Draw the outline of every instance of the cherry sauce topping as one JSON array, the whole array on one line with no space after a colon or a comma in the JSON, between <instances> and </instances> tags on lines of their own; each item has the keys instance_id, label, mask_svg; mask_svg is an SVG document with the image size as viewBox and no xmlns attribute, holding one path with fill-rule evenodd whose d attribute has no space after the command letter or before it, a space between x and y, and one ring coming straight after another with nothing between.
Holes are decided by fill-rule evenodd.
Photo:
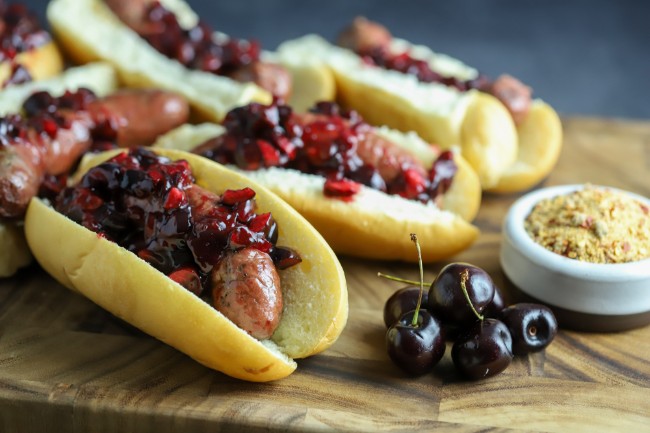
<instances>
[{"instance_id":1,"label":"cherry sauce topping","mask_svg":"<svg viewBox=\"0 0 650 433\"><path fill-rule=\"evenodd\" d=\"M64 189L55 200L55 209L74 221L129 250L198 295L209 285L209 273L229 251L249 247L268 253L279 270L300 263L300 255L288 248L276 246L278 227L270 213L256 214L255 193L252 189L227 190L220 196L208 192L195 185L189 164L184 160L172 161L141 147L128 153L124 152L88 171L77 186Z\"/></svg>"},{"instance_id":2,"label":"cherry sauce topping","mask_svg":"<svg viewBox=\"0 0 650 433\"><path fill-rule=\"evenodd\" d=\"M226 133L207 142L196 148L194 152L223 164L233 164L244 170L255 170L267 167L283 167L325 177L324 195L350 201L363 185L385 192L426 203L445 193L450 187L457 169L451 151L442 152L426 176L421 175L418 169L403 163L396 177L389 180L384 178L376 167L363 161L358 152L358 143L373 129L354 111L345 111L333 102L319 102L311 111L315 116L303 124L293 113L290 107L277 102L267 106L255 103L233 109L227 115L224 121Z\"/></svg>"},{"instance_id":3,"label":"cherry sauce topping","mask_svg":"<svg viewBox=\"0 0 650 433\"><path fill-rule=\"evenodd\" d=\"M445 85L456 89L463 92L473 89L480 89L487 85L489 81L486 76L480 75L477 78L469 80L460 80L454 77L444 76L432 70L427 61L415 58L410 55L408 51L397 54L391 53L386 49L381 47L374 48L357 52L367 64L415 76L419 81L427 83L433 82Z\"/></svg>"},{"instance_id":4,"label":"cherry sauce topping","mask_svg":"<svg viewBox=\"0 0 650 433\"><path fill-rule=\"evenodd\" d=\"M96 95L90 90L86 88L80 88L75 91L66 90L65 93L57 97L51 95L45 91L38 91L29 96L23 103L23 110L26 116L33 117L45 113L54 114L61 109L66 109L74 111L78 111L85 110L89 104L97 99Z\"/></svg>"},{"instance_id":5,"label":"cherry sauce topping","mask_svg":"<svg viewBox=\"0 0 650 433\"><path fill-rule=\"evenodd\" d=\"M260 52L259 42L230 38L224 41L214 41L213 36L213 31L204 21L191 28L185 30L179 23L174 13L168 10L156 0L146 10L143 19L147 33L139 32L142 37L159 52L169 58L176 60L188 68L205 71L220 75L227 75L237 69L259 60Z\"/></svg>"},{"instance_id":6,"label":"cherry sauce topping","mask_svg":"<svg viewBox=\"0 0 650 433\"><path fill-rule=\"evenodd\" d=\"M61 96L55 97L44 91L35 92L31 96L27 98L23 104L23 110L26 116L32 118L53 118L59 128L68 128L69 126L65 118L59 115L60 110L67 110L75 112L87 110L88 105L97 100L97 96L90 90L86 88L80 88L75 91L66 91ZM107 116L106 118L95 122L90 132L92 139L90 151L95 152L113 149L117 147L117 131L119 127L116 119L112 116Z\"/></svg>"},{"instance_id":7,"label":"cherry sauce topping","mask_svg":"<svg viewBox=\"0 0 650 433\"><path fill-rule=\"evenodd\" d=\"M76 112L85 110L89 103L97 99L93 92L83 87L75 91L67 91L59 97L55 97L44 91L35 92L25 100L22 107L24 115L13 114L0 118L0 147L15 144L23 144L27 142L36 146L46 143L28 134L34 133L45 138L54 139L60 129L70 129L70 117L63 114L63 111ZM114 128L111 133L100 125L96 125L91 132L93 139L102 137L117 136Z\"/></svg>"}]
</instances>

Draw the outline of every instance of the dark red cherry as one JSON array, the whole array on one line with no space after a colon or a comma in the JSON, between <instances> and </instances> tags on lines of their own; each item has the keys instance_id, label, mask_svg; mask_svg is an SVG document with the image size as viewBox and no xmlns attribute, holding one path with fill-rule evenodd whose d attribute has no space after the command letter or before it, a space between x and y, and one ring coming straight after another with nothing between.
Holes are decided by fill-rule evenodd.
<instances>
[{"instance_id":1,"label":"dark red cherry","mask_svg":"<svg viewBox=\"0 0 650 433\"><path fill-rule=\"evenodd\" d=\"M477 322L460 335L452 347L452 360L455 366L465 377L475 380L494 376L507 368L513 359L512 346L512 339L508 329L505 324L498 320L489 318Z\"/></svg>"},{"instance_id":2,"label":"dark red cherry","mask_svg":"<svg viewBox=\"0 0 650 433\"><path fill-rule=\"evenodd\" d=\"M499 318L500 313L506 306L503 294L499 287L495 285L495 293L493 298L491 302L487 306L484 311L484 316L494 318Z\"/></svg>"},{"instance_id":3,"label":"dark red cherry","mask_svg":"<svg viewBox=\"0 0 650 433\"><path fill-rule=\"evenodd\" d=\"M557 333L558 324L553 312L547 307L543 305L532 303L518 303L505 308L501 313L501 319L508 328L511 334L513 342L513 353L516 355L525 355L531 352L542 350L551 343Z\"/></svg>"},{"instance_id":4,"label":"dark red cherry","mask_svg":"<svg viewBox=\"0 0 650 433\"><path fill-rule=\"evenodd\" d=\"M432 370L442 357L445 350L445 342L444 333L438 321L428 311L420 309L418 313L417 322L413 325L413 318L416 311L410 311L401 316L398 321L388 328L386 335L387 352L393 362L408 374L416 376L424 374Z\"/></svg>"},{"instance_id":5,"label":"dark red cherry","mask_svg":"<svg viewBox=\"0 0 650 433\"><path fill-rule=\"evenodd\" d=\"M387 328L397 322L404 313L417 309L416 308L420 291L420 287L410 286L398 290L385 302L383 314L384 322ZM423 292L422 305L427 305L428 294Z\"/></svg>"},{"instance_id":6,"label":"dark red cherry","mask_svg":"<svg viewBox=\"0 0 650 433\"><path fill-rule=\"evenodd\" d=\"M430 287L428 305L431 312L441 319L443 323L462 327L467 326L476 320L494 298L495 287L491 278L483 269L467 263L450 263L442 269Z\"/></svg>"}]
</instances>

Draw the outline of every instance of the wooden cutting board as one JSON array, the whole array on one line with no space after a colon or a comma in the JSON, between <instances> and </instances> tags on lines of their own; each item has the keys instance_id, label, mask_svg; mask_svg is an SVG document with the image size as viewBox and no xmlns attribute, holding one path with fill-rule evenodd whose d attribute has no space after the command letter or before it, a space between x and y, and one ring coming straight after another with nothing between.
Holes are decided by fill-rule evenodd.
<instances>
[{"instance_id":1,"label":"wooden cutting board","mask_svg":"<svg viewBox=\"0 0 650 433\"><path fill-rule=\"evenodd\" d=\"M650 431L650 326L617 334L596 334L561 331L548 350L516 360L503 374L480 382L464 382L454 371L448 351L433 373L419 378L406 378L388 359L384 349L383 303L399 285L376 277L377 270L413 279L418 277L417 265L375 262L341 257L349 285L350 314L347 327L335 345L325 353L299 362L299 369L287 379L267 384L244 383L207 369L160 342L125 327L90 302L61 287L34 265L14 278L0 281L0 432L105 432L328 431L403 431L426 430L472 432L483 431L614 431L631 432ZM587 182L610 185L650 196L650 123L595 119L565 118L565 144L561 159L546 185ZM486 196L476 223L483 231L476 245L453 259L467 261L486 269L508 293L498 261L501 222L507 209L518 196ZM425 276L429 282L446 262L425 266Z\"/></svg>"}]
</instances>

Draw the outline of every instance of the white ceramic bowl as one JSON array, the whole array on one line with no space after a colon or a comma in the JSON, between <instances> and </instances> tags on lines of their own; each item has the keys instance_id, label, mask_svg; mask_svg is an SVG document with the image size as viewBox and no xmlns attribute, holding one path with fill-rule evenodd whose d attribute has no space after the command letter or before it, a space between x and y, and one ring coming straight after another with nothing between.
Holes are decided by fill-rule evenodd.
<instances>
[{"instance_id":1,"label":"white ceramic bowl","mask_svg":"<svg viewBox=\"0 0 650 433\"><path fill-rule=\"evenodd\" d=\"M519 290L530 297L551 307L556 315L561 326L585 331L618 331L650 324L650 259L618 264L600 264L584 262L553 253L534 241L525 230L524 221L535 204L543 199L567 194L585 185L565 185L535 190L519 198L509 210L504 221L500 256L501 266L508 280ZM599 187L626 194L650 206L650 200L642 196L610 187Z\"/></svg>"}]
</instances>

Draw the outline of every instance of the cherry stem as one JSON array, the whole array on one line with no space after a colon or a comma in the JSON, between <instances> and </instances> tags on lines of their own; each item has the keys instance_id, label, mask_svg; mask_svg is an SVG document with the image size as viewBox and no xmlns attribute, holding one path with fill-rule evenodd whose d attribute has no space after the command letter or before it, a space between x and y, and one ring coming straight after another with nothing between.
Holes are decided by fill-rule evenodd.
<instances>
[{"instance_id":1,"label":"cherry stem","mask_svg":"<svg viewBox=\"0 0 650 433\"><path fill-rule=\"evenodd\" d=\"M420 283L419 281L420 288L418 300L415 311L412 321L411 326L417 326L417 321L422 300L423 296L424 286L423 263L422 264L421 250L416 234L412 233L411 235L411 240L415 243L418 254L418 258L420 277Z\"/></svg>"},{"instance_id":2,"label":"cherry stem","mask_svg":"<svg viewBox=\"0 0 650 433\"><path fill-rule=\"evenodd\" d=\"M376 276L380 277L394 281L400 282L412 285L418 285L421 283L417 281L416 281L393 276L385 274L378 272Z\"/></svg>"},{"instance_id":3,"label":"cherry stem","mask_svg":"<svg viewBox=\"0 0 650 433\"><path fill-rule=\"evenodd\" d=\"M484 316L479 313L475 308L472 303L467 290L466 283L469 278L469 269L464 269L461 274L461 278L460 285L466 300L469 305L471 309L479 320L482 321L484 320Z\"/></svg>"}]
</instances>

